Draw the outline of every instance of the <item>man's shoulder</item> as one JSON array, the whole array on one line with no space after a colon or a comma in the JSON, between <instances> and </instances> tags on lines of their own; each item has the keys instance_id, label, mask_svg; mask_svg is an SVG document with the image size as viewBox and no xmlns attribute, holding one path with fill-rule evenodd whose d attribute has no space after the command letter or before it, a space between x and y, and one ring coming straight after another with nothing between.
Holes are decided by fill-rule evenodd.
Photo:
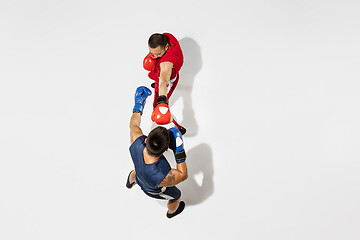
<instances>
[{"instance_id":1,"label":"man's shoulder","mask_svg":"<svg viewBox=\"0 0 360 240\"><path fill-rule=\"evenodd\" d=\"M172 43L178 43L178 41L176 37L174 37L174 35L170 33L163 33L163 35L167 36L169 38L169 42Z\"/></svg>"},{"instance_id":2,"label":"man's shoulder","mask_svg":"<svg viewBox=\"0 0 360 240\"><path fill-rule=\"evenodd\" d=\"M146 135L142 135L138 137L133 141L133 142L130 147L140 144L145 144L145 140L147 137Z\"/></svg>"},{"instance_id":3,"label":"man's shoulder","mask_svg":"<svg viewBox=\"0 0 360 240\"><path fill-rule=\"evenodd\" d=\"M173 36L173 34L166 32L164 32L163 35L170 37L176 38Z\"/></svg>"}]
</instances>

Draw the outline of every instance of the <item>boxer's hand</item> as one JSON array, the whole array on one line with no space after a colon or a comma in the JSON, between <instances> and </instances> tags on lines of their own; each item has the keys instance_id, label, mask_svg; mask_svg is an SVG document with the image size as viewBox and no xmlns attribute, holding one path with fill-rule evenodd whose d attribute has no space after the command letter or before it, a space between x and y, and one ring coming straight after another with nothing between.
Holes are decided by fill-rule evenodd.
<instances>
[{"instance_id":1,"label":"boxer's hand","mask_svg":"<svg viewBox=\"0 0 360 240\"><path fill-rule=\"evenodd\" d=\"M139 112L142 116L143 109L145 105L146 101L146 98L152 94L151 90L144 86L141 86L137 88L135 94L135 104L133 109L133 113L135 112Z\"/></svg>"},{"instance_id":2,"label":"boxer's hand","mask_svg":"<svg viewBox=\"0 0 360 240\"><path fill-rule=\"evenodd\" d=\"M170 123L171 119L171 115L170 110L167 104L163 103L159 103L154 109L151 117L152 121L160 125L164 125Z\"/></svg>"},{"instance_id":3,"label":"boxer's hand","mask_svg":"<svg viewBox=\"0 0 360 240\"><path fill-rule=\"evenodd\" d=\"M156 124L162 125L170 123L171 119L171 115L169 107L167 101L167 97L164 95L162 95L157 98L157 104L153 111L151 118L153 122L158 123Z\"/></svg>"},{"instance_id":4,"label":"boxer's hand","mask_svg":"<svg viewBox=\"0 0 360 240\"><path fill-rule=\"evenodd\" d=\"M144 70L145 69L147 70L150 71L154 70L156 62L156 61L155 57L151 54L149 54L144 58L143 63Z\"/></svg>"},{"instance_id":5,"label":"boxer's hand","mask_svg":"<svg viewBox=\"0 0 360 240\"><path fill-rule=\"evenodd\" d=\"M185 153L183 141L182 136L180 132L177 128L174 127L169 129L170 141L169 147L174 153L177 164L178 163L184 162L186 159L186 153Z\"/></svg>"}]
</instances>

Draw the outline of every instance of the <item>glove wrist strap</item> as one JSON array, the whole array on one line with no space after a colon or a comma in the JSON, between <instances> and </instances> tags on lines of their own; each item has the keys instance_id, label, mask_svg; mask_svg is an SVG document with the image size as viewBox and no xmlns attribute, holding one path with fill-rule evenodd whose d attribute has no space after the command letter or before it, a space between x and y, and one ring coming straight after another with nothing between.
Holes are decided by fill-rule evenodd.
<instances>
[{"instance_id":1,"label":"glove wrist strap","mask_svg":"<svg viewBox=\"0 0 360 240\"><path fill-rule=\"evenodd\" d=\"M142 116L142 111L138 108L135 106L134 105L133 112L133 113L137 112L141 114Z\"/></svg>"},{"instance_id":2,"label":"glove wrist strap","mask_svg":"<svg viewBox=\"0 0 360 240\"><path fill-rule=\"evenodd\" d=\"M158 97L157 100L157 105L161 103L169 104L167 102L167 97L164 95L162 95Z\"/></svg>"},{"instance_id":3,"label":"glove wrist strap","mask_svg":"<svg viewBox=\"0 0 360 240\"><path fill-rule=\"evenodd\" d=\"M144 106L144 102L142 103L135 103L133 110L133 114L135 112L139 112L142 116Z\"/></svg>"},{"instance_id":4,"label":"glove wrist strap","mask_svg":"<svg viewBox=\"0 0 360 240\"><path fill-rule=\"evenodd\" d=\"M180 163L185 161L186 159L186 154L184 149L179 152L176 152L175 155L175 159L177 163Z\"/></svg>"}]
</instances>

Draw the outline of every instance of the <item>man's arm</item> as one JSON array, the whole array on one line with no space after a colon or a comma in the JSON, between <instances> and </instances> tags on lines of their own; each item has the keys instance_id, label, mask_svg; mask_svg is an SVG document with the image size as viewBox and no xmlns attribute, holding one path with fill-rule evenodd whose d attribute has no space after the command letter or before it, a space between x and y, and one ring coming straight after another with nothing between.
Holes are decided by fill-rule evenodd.
<instances>
[{"instance_id":1,"label":"man's arm","mask_svg":"<svg viewBox=\"0 0 360 240\"><path fill-rule=\"evenodd\" d=\"M170 139L169 148L173 151L177 165L176 164L176 169L171 169L169 173L168 174L159 185L159 187L166 186L166 187L171 186L173 186L187 179L188 176L187 171L187 166L185 161L186 159L186 155L184 147L183 140L182 136L179 130L175 127L168 129L170 137Z\"/></svg>"},{"instance_id":2,"label":"man's arm","mask_svg":"<svg viewBox=\"0 0 360 240\"><path fill-rule=\"evenodd\" d=\"M171 169L167 176L166 176L158 186L159 187L169 187L174 186L183 181L187 179L188 175L187 172L187 166L185 160L184 162L178 163L176 167L178 168L174 169Z\"/></svg>"},{"instance_id":3,"label":"man's arm","mask_svg":"<svg viewBox=\"0 0 360 240\"><path fill-rule=\"evenodd\" d=\"M131 144L139 137L143 135L142 129L140 128L141 118L141 114L138 112L134 112L132 115L130 122L130 138Z\"/></svg>"},{"instance_id":4,"label":"man's arm","mask_svg":"<svg viewBox=\"0 0 360 240\"><path fill-rule=\"evenodd\" d=\"M161 69L160 71L159 84L159 95L157 99L156 100L157 104L153 111L151 119L155 122L160 125L167 124L173 121L168 104L167 93L168 84L169 84L173 66L174 65L170 62L163 62L159 64ZM160 110L160 106L162 109L167 108L167 111L162 110L161 112Z\"/></svg>"},{"instance_id":5,"label":"man's arm","mask_svg":"<svg viewBox=\"0 0 360 240\"><path fill-rule=\"evenodd\" d=\"M163 62L161 63L160 64L160 68L159 87L159 96L163 95L167 96L167 87L170 81L171 73L172 73L173 63L169 62Z\"/></svg>"}]
</instances>

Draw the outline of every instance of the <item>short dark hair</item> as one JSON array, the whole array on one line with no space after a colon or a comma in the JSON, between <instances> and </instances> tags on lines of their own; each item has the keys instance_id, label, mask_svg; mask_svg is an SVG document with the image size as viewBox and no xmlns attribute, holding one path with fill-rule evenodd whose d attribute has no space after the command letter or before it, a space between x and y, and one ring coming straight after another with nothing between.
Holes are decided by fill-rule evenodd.
<instances>
[{"instance_id":1,"label":"short dark hair","mask_svg":"<svg viewBox=\"0 0 360 240\"><path fill-rule=\"evenodd\" d=\"M158 46L162 46L160 47L165 48L168 43L168 41L165 35L159 33L155 33L151 35L148 41L148 44L150 48L157 48Z\"/></svg>"},{"instance_id":2,"label":"short dark hair","mask_svg":"<svg viewBox=\"0 0 360 240\"><path fill-rule=\"evenodd\" d=\"M146 145L147 152L152 156L158 157L160 156L168 149L170 141L170 138L168 130L164 127L159 126L155 128L149 133L147 140Z\"/></svg>"}]
</instances>

